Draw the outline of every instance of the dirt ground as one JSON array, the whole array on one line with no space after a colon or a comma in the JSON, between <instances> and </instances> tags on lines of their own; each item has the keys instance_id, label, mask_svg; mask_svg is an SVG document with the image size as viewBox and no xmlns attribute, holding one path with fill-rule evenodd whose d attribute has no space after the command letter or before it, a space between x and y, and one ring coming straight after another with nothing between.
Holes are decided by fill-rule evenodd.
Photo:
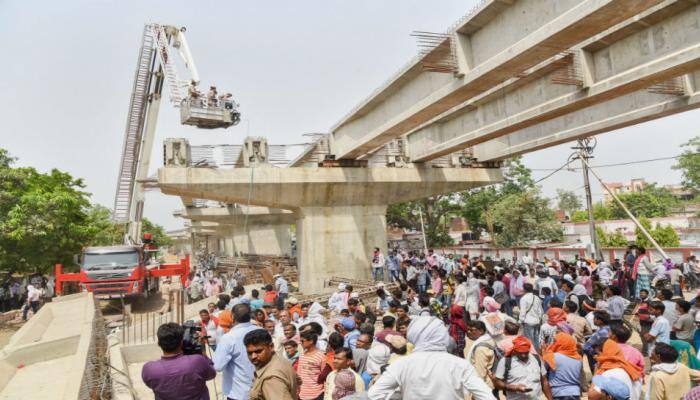
<instances>
[{"instance_id":1,"label":"dirt ground","mask_svg":"<svg viewBox=\"0 0 700 400\"><path fill-rule=\"evenodd\" d=\"M20 327L21 326L9 325L4 325L0 326L0 349L4 348L4 347L9 341L12 336Z\"/></svg>"}]
</instances>

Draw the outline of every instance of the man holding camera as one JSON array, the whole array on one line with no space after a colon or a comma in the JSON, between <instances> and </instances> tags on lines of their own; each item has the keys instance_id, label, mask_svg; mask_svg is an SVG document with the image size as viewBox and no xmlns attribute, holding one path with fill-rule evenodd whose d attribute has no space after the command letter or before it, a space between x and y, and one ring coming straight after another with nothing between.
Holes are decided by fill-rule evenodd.
<instances>
[{"instance_id":1,"label":"man holding camera","mask_svg":"<svg viewBox=\"0 0 700 400\"><path fill-rule=\"evenodd\" d=\"M164 354L160 360L147 362L142 369L142 380L154 393L156 399L161 400L179 399L186 400L210 400L209 393L205 382L215 378L216 373L210 360L201 354L183 355L183 343L184 329L181 325L174 323L167 323L160 326L157 331L158 343Z\"/></svg>"}]
</instances>

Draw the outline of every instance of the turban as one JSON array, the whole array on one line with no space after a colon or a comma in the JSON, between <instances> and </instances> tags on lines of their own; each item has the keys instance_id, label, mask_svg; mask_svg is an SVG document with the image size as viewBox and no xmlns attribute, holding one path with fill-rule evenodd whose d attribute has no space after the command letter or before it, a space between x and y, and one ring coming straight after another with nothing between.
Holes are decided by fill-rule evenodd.
<instances>
[{"instance_id":1,"label":"turban","mask_svg":"<svg viewBox=\"0 0 700 400\"><path fill-rule=\"evenodd\" d=\"M230 330L233 325L233 320L232 315L230 310L224 310L219 314L218 321L219 326L221 326L225 333L226 333Z\"/></svg>"},{"instance_id":2,"label":"turban","mask_svg":"<svg viewBox=\"0 0 700 400\"><path fill-rule=\"evenodd\" d=\"M560 308L552 307L547 311L548 321L549 325L555 326L561 322L566 322L567 316L566 312Z\"/></svg>"},{"instance_id":3,"label":"turban","mask_svg":"<svg viewBox=\"0 0 700 400\"><path fill-rule=\"evenodd\" d=\"M617 343L609 339L604 342L602 352L595 358L599 365L594 375L599 375L608 370L617 368L621 368L625 370L633 382L641 378L641 372L639 368L628 361Z\"/></svg>"},{"instance_id":4,"label":"turban","mask_svg":"<svg viewBox=\"0 0 700 400\"><path fill-rule=\"evenodd\" d=\"M513 339L513 348L511 352L528 353L530 350L531 346L531 342L524 336L518 336Z\"/></svg>"},{"instance_id":5,"label":"turban","mask_svg":"<svg viewBox=\"0 0 700 400\"><path fill-rule=\"evenodd\" d=\"M501 304L496 301L493 297L488 296L484 298L483 303L484 307L488 313L499 311L500 310Z\"/></svg>"},{"instance_id":6,"label":"turban","mask_svg":"<svg viewBox=\"0 0 700 400\"><path fill-rule=\"evenodd\" d=\"M334 388L332 392L332 399L335 400L341 399L347 396L352 394L356 392L355 383L355 377L353 373L348 369L344 369L339 371L338 371L334 379Z\"/></svg>"},{"instance_id":7,"label":"turban","mask_svg":"<svg viewBox=\"0 0 700 400\"><path fill-rule=\"evenodd\" d=\"M558 353L580 361L582 358L577 351L576 340L569 334L561 332L555 335L554 342L545 349L543 353L543 359L549 366L551 370L556 370L556 366L554 353Z\"/></svg>"}]
</instances>

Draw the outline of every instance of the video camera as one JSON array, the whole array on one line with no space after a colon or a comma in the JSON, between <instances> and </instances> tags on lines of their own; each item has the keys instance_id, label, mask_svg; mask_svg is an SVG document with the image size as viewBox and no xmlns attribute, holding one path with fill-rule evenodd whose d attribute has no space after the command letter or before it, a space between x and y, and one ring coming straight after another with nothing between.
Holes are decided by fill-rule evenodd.
<instances>
[{"instance_id":1,"label":"video camera","mask_svg":"<svg viewBox=\"0 0 700 400\"><path fill-rule=\"evenodd\" d=\"M182 325L184 329L183 342L183 353L186 355L199 354L203 354L204 346L202 342L203 337L201 333L202 329L201 324L191 320L187 321Z\"/></svg>"}]
</instances>

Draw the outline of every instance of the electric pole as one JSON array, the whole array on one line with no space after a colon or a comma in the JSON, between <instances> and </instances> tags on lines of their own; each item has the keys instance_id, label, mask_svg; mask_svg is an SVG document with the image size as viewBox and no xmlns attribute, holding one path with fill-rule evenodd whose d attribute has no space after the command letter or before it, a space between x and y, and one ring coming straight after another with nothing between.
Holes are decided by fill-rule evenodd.
<instances>
[{"instance_id":1,"label":"electric pole","mask_svg":"<svg viewBox=\"0 0 700 400\"><path fill-rule=\"evenodd\" d=\"M584 187L586 194L586 201L588 216L589 232L593 249L593 255L596 260L603 260L602 250L599 243L595 229L595 223L593 213L593 206L588 171L588 165L587 160L592 158L592 153L594 146L590 146L591 140L588 138L578 140L578 145L571 149L577 150L577 154L575 158L579 158L581 160L584 183Z\"/></svg>"}]
</instances>

